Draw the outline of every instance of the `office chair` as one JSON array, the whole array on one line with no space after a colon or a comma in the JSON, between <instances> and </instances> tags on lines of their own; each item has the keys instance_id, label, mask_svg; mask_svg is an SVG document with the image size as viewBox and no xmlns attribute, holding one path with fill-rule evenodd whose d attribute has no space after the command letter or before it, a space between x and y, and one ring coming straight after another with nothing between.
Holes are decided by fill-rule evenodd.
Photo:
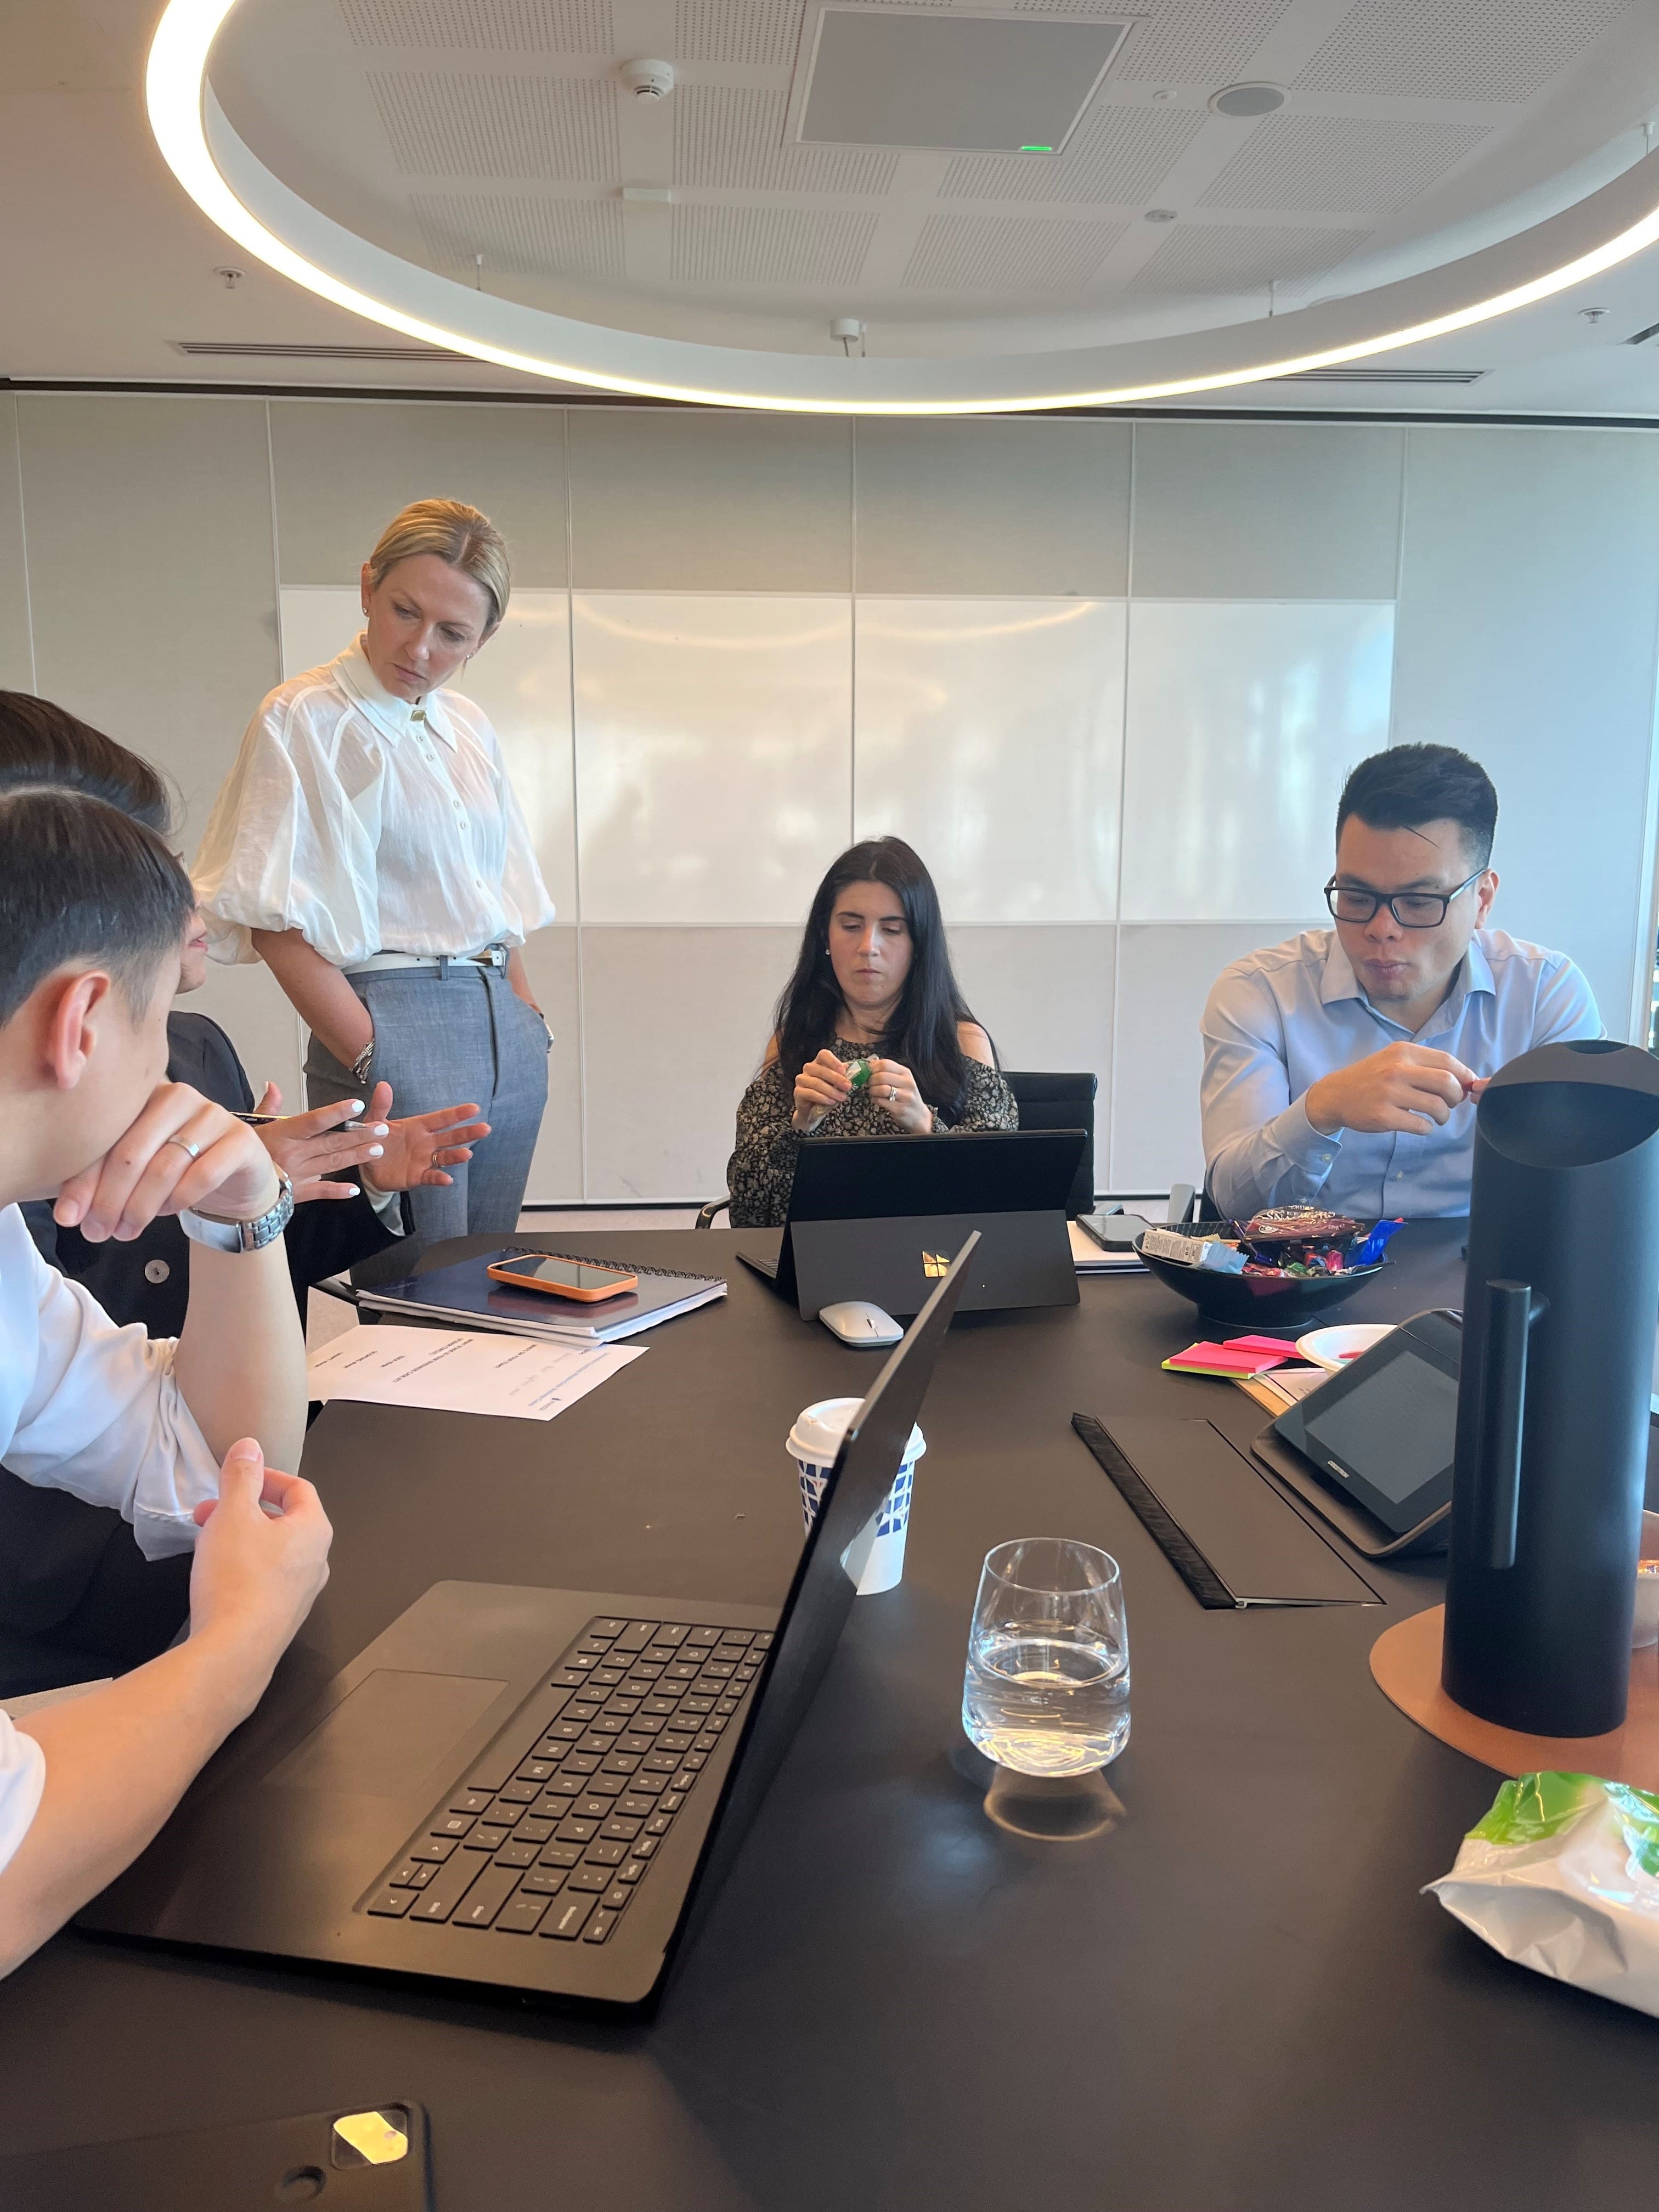
<instances>
[{"instance_id":1,"label":"office chair","mask_svg":"<svg viewBox=\"0 0 1659 2212\"><path fill-rule=\"evenodd\" d=\"M1085 1129L1086 1139L1065 1208L1069 1218L1093 1212L1095 1199L1094 1165L1095 1106L1098 1079L1093 1073L1042 1073L1003 1070L1003 1078L1018 1104L1021 1130Z\"/></svg>"}]
</instances>

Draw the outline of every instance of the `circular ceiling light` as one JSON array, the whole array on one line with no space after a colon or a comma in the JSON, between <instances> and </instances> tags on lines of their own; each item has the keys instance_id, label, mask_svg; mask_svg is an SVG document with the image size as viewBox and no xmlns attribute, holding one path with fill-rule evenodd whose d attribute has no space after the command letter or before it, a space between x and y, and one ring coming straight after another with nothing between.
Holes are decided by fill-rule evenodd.
<instances>
[{"instance_id":1,"label":"circular ceiling light","mask_svg":"<svg viewBox=\"0 0 1659 2212\"><path fill-rule=\"evenodd\" d=\"M1250 82L1227 87L1212 95L1208 104L1213 112L1233 118L1255 118L1273 112L1285 106L1287 95L1283 88L1266 82Z\"/></svg>"},{"instance_id":2,"label":"circular ceiling light","mask_svg":"<svg viewBox=\"0 0 1659 2212\"><path fill-rule=\"evenodd\" d=\"M1530 306L1659 244L1659 153L1640 157L1613 182L1529 231L1380 290L1327 301L1274 319L1179 337L1022 356L856 358L765 352L659 337L576 320L462 285L376 246L316 209L258 161L228 123L206 80L210 50L238 0L167 0L149 54L145 90L151 127L165 159L191 199L228 236L294 283L370 322L517 374L636 396L772 410L915 416L1125 405L1250 386L1422 343ZM1289 346L1269 359L1237 360L1241 345Z\"/></svg>"}]
</instances>

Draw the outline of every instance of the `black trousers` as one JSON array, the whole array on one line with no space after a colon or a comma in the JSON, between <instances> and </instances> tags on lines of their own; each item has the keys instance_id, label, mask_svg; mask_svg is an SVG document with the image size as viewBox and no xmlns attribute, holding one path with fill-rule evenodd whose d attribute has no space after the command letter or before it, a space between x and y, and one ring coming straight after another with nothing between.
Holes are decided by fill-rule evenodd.
<instances>
[{"instance_id":1,"label":"black trousers","mask_svg":"<svg viewBox=\"0 0 1659 2212\"><path fill-rule=\"evenodd\" d=\"M113 1510L95 1507L63 1492L34 1487L0 1468L0 1696L17 1696L127 1670L156 1656L170 1644L187 1617L191 1553L151 1562L141 1553L131 1527Z\"/></svg>"}]
</instances>

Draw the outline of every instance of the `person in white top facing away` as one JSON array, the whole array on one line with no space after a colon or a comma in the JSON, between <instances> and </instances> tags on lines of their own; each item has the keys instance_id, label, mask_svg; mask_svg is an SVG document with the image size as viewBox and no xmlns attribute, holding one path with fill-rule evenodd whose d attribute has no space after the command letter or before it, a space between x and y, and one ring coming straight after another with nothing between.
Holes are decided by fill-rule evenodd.
<instances>
[{"instance_id":1,"label":"person in white top facing away","mask_svg":"<svg viewBox=\"0 0 1659 2212\"><path fill-rule=\"evenodd\" d=\"M505 546L484 515L456 501L428 499L406 508L388 526L361 572L365 631L334 661L282 684L261 703L214 809L193 870L216 958L265 962L313 1033L306 1073L312 1107L368 1095L375 1081L388 1081L406 1113L420 1115L462 1096L477 1100L493 1132L487 1149L446 1187L412 1194L413 1235L398 1248L353 1270L359 1283L409 1272L427 1243L469 1232L513 1234L545 1103L550 1034L530 989L520 947L555 915L489 721L474 703L444 685L499 629L511 587Z\"/></svg>"},{"instance_id":2,"label":"person in white top facing away","mask_svg":"<svg viewBox=\"0 0 1659 2212\"><path fill-rule=\"evenodd\" d=\"M282 1243L292 1194L252 1130L186 1086L166 1082L167 1020L194 897L188 878L155 834L89 793L27 785L0 793L0 1457L20 1478L120 1509L151 1557L194 1546L189 1639L115 1681L14 1723L0 1713L0 1972L9 1972L132 1859L158 1830L198 1767L254 1705L325 1578L331 1530L313 1488L296 1474L307 1409L304 1350ZM179 1339L152 1340L138 1325L118 1329L87 1292L41 1261L18 1206L41 1197L89 1239L131 1238L160 1214L176 1213L191 1240L191 1295Z\"/></svg>"}]
</instances>

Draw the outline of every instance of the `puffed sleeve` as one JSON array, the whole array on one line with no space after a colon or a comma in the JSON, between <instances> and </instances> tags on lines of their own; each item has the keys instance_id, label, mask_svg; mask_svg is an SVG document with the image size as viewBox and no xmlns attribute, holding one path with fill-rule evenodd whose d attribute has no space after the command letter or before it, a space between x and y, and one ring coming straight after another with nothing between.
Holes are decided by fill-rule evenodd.
<instances>
[{"instance_id":1,"label":"puffed sleeve","mask_svg":"<svg viewBox=\"0 0 1659 2212\"><path fill-rule=\"evenodd\" d=\"M191 872L216 958L232 963L257 960L250 932L298 929L314 949L337 966L367 957L380 949L376 854L380 832L380 781L354 744L349 789L337 746L339 709L325 686L298 693L289 685L266 699L247 729L232 772L218 794Z\"/></svg>"},{"instance_id":2,"label":"puffed sleeve","mask_svg":"<svg viewBox=\"0 0 1659 2212\"><path fill-rule=\"evenodd\" d=\"M18 1730L5 1712L0 1711L0 1870L10 1862L38 1811L46 1778L46 1757L38 1741Z\"/></svg>"}]
</instances>

